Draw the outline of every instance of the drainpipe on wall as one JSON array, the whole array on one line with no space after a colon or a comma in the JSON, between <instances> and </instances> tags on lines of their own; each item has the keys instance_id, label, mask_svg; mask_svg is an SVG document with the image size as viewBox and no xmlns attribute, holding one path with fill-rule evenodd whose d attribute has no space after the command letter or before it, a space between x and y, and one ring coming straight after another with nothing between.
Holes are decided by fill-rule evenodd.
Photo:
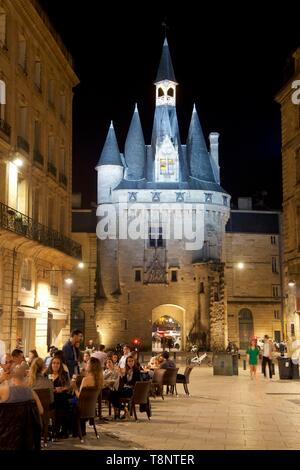
<instances>
[{"instance_id":1,"label":"drainpipe on wall","mask_svg":"<svg viewBox=\"0 0 300 470\"><path fill-rule=\"evenodd\" d=\"M279 264L280 286L281 291L280 312L281 324L282 334L282 340L285 340L285 328L284 313L285 291L285 286L283 272L283 265L284 261L283 256L282 229L282 214L278 213L279 229L279 235L278 239L279 249Z\"/></svg>"}]
</instances>

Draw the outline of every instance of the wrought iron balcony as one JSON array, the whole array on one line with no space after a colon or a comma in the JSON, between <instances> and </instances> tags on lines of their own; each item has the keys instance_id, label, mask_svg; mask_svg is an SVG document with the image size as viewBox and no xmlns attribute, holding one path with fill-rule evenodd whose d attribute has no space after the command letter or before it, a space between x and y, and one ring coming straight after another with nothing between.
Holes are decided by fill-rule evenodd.
<instances>
[{"instance_id":1,"label":"wrought iron balcony","mask_svg":"<svg viewBox=\"0 0 300 470\"><path fill-rule=\"evenodd\" d=\"M46 246L54 248L68 255L81 260L81 245L69 238L64 236L59 232L41 224L29 217L2 203L0 203L0 229L2 228L23 236Z\"/></svg>"},{"instance_id":2,"label":"wrought iron balcony","mask_svg":"<svg viewBox=\"0 0 300 470\"><path fill-rule=\"evenodd\" d=\"M57 170L53 163L49 162L48 163L48 172L51 173L56 179L57 171Z\"/></svg>"},{"instance_id":3,"label":"wrought iron balcony","mask_svg":"<svg viewBox=\"0 0 300 470\"><path fill-rule=\"evenodd\" d=\"M67 178L65 174L61 173L59 173L59 183L64 184L62 185L67 186Z\"/></svg>"},{"instance_id":4,"label":"wrought iron balcony","mask_svg":"<svg viewBox=\"0 0 300 470\"><path fill-rule=\"evenodd\" d=\"M10 137L11 133L11 127L4 119L0 119L0 130L9 137Z\"/></svg>"},{"instance_id":5,"label":"wrought iron balcony","mask_svg":"<svg viewBox=\"0 0 300 470\"><path fill-rule=\"evenodd\" d=\"M25 138L21 136L18 135L17 138L17 147L24 150L28 153L29 153L30 148L29 144Z\"/></svg>"},{"instance_id":6,"label":"wrought iron balcony","mask_svg":"<svg viewBox=\"0 0 300 470\"><path fill-rule=\"evenodd\" d=\"M33 158L35 162L36 162L42 165L44 164L44 158L42 154L41 154L39 150L35 149L34 152Z\"/></svg>"}]
</instances>

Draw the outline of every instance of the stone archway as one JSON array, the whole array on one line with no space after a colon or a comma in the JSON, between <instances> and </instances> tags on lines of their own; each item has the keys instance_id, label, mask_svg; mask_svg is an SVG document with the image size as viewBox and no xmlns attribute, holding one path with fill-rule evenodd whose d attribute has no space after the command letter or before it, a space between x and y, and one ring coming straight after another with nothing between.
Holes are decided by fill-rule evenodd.
<instances>
[{"instance_id":1,"label":"stone archway","mask_svg":"<svg viewBox=\"0 0 300 470\"><path fill-rule=\"evenodd\" d=\"M157 307L152 310L152 351L158 352L164 349L172 351L179 351L184 349L185 345L185 309L179 306L172 304L164 304Z\"/></svg>"}]
</instances>

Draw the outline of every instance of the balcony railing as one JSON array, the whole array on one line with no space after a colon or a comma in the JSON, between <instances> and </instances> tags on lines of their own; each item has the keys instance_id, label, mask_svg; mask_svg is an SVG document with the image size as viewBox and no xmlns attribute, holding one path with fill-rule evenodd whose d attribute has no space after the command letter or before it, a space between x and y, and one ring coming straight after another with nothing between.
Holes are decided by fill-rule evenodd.
<instances>
[{"instance_id":1,"label":"balcony railing","mask_svg":"<svg viewBox=\"0 0 300 470\"><path fill-rule=\"evenodd\" d=\"M33 158L35 162L36 162L42 165L43 167L44 162L44 158L42 154L41 155L40 151L35 149L34 152Z\"/></svg>"},{"instance_id":2,"label":"balcony railing","mask_svg":"<svg viewBox=\"0 0 300 470\"><path fill-rule=\"evenodd\" d=\"M67 186L67 178L65 174L61 173L59 173L59 183L64 184L62 185Z\"/></svg>"},{"instance_id":3,"label":"balcony railing","mask_svg":"<svg viewBox=\"0 0 300 470\"><path fill-rule=\"evenodd\" d=\"M51 173L56 179L57 171L57 170L53 163L49 162L48 163L48 172Z\"/></svg>"},{"instance_id":4,"label":"balcony railing","mask_svg":"<svg viewBox=\"0 0 300 470\"><path fill-rule=\"evenodd\" d=\"M23 236L46 246L54 248L68 255L81 260L81 245L69 238L64 236L59 232L41 224L29 217L2 203L0 203L0 229L2 228Z\"/></svg>"},{"instance_id":5,"label":"balcony railing","mask_svg":"<svg viewBox=\"0 0 300 470\"><path fill-rule=\"evenodd\" d=\"M22 149L28 153L30 148L29 144L25 138L21 136L18 135L17 138L17 147L21 149Z\"/></svg>"},{"instance_id":6,"label":"balcony railing","mask_svg":"<svg viewBox=\"0 0 300 470\"><path fill-rule=\"evenodd\" d=\"M0 119L0 130L9 137L10 137L11 133L11 127L4 119Z\"/></svg>"}]
</instances>

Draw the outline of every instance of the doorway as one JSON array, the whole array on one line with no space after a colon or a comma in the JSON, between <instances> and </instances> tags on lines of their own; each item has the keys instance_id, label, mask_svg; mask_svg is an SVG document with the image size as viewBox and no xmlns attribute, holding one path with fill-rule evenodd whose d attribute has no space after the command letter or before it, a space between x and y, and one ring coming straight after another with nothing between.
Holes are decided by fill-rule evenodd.
<instances>
[{"instance_id":1,"label":"doorway","mask_svg":"<svg viewBox=\"0 0 300 470\"><path fill-rule=\"evenodd\" d=\"M244 308L240 310L239 315L239 335L240 349L247 349L249 345L250 339L254 334L253 319L252 313L249 309L245 308Z\"/></svg>"}]
</instances>

